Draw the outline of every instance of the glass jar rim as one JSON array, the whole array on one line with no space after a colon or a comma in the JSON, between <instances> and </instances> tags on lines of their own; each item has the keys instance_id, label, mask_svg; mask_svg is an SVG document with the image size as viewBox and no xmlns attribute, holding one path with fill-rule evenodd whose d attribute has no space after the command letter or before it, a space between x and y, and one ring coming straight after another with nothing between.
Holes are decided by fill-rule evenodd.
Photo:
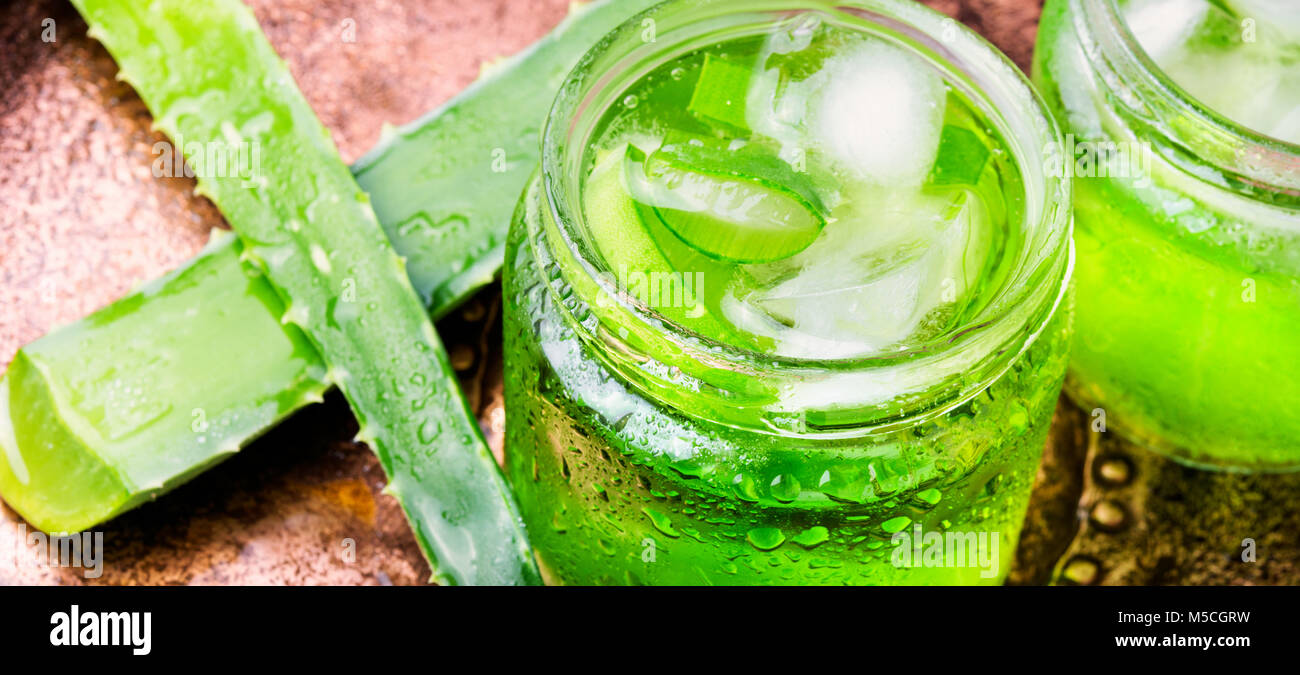
<instances>
[{"instance_id":1,"label":"glass jar rim","mask_svg":"<svg viewBox=\"0 0 1300 675\"><path fill-rule=\"evenodd\" d=\"M906 350L845 358L799 358L762 353L700 335L661 317L652 309L601 284L600 290L638 325L665 332L673 352L715 364L728 364L752 372L789 377L815 376L833 370L867 372L938 358L944 353L969 347L982 337L998 335L999 343L982 356L996 356L994 367L981 360L983 377L970 378L958 393L946 397L950 405L914 407L904 416L912 422L918 409L949 409L972 397L997 378L1036 340L1065 296L1073 265L1069 181L1044 170L1038 159L1047 146L1059 146L1061 136L1055 120L1024 74L991 44L944 15L907 0L753 0L742 5L724 0L695 0L689 4L671 0L641 12L605 38L584 56L562 85L543 130L541 189L544 215L557 225L554 229L585 275L599 281L600 269L581 232L582 210L567 197L580 194L581 168L588 137L574 138L580 116L596 108L597 116L609 107L594 105L595 95L616 82L607 65L636 59L637 50L611 57L616 46L635 42L645 30L658 28L656 39L640 46L640 57L665 51L659 40L694 21L705 22L753 16L768 24L783 14L817 11L846 15L886 32L898 33L925 49L934 65L970 78L971 96L996 124L1015 157L1025 183L1025 221L1014 226L1035 229L1042 236L1021 255L1013 281L1005 283L988 314L941 337ZM689 9L689 20L675 24L667 20L678 9ZM574 156L565 155L568 148L580 149ZM1010 340L1005 333L1009 325L1015 334ZM618 96L605 95L607 104Z\"/></svg>"},{"instance_id":2,"label":"glass jar rim","mask_svg":"<svg viewBox=\"0 0 1300 675\"><path fill-rule=\"evenodd\" d=\"M1161 122L1160 130L1173 129L1172 120L1177 117L1178 128L1177 143L1202 160L1212 162L1215 168L1229 176L1243 177L1252 194L1260 190L1284 194L1300 200L1300 145L1265 134L1232 119L1205 104L1188 92L1163 70L1145 50L1125 19L1118 0L1069 0L1078 3L1083 11L1076 14L1084 25L1077 27L1090 32L1099 50L1085 53L1094 68L1111 73L1121 81L1130 85L1125 91ZM1226 182L1222 187L1237 190L1238 186ZM1105 30L1089 30L1098 27Z\"/></svg>"}]
</instances>

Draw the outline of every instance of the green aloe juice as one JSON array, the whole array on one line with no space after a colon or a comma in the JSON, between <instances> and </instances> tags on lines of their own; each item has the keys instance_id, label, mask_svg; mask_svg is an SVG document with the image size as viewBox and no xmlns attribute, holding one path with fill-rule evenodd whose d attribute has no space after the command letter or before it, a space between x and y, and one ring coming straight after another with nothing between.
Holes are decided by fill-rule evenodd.
<instances>
[{"instance_id":1,"label":"green aloe juice","mask_svg":"<svg viewBox=\"0 0 1300 675\"><path fill-rule=\"evenodd\" d=\"M758 2L745 11L723 2L668 3L634 20L586 57L562 90L545 133L542 173L525 195L508 245L506 271L507 469L547 579L567 583L738 584L997 583L1006 576L1065 367L1068 338L1068 197L1065 184L1037 170L1037 149L1057 136L1022 79L986 44L932 12L905 2L858 2L878 14L834 9L823 2ZM953 60L941 59L933 48L944 35Z\"/></svg>"}]
</instances>

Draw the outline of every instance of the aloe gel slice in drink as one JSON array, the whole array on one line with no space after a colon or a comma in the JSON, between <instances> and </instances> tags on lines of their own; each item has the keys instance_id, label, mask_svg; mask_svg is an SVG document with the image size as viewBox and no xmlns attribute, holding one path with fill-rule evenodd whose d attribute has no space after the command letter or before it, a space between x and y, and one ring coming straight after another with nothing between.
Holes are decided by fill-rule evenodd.
<instances>
[{"instance_id":1,"label":"aloe gel slice in drink","mask_svg":"<svg viewBox=\"0 0 1300 675\"><path fill-rule=\"evenodd\" d=\"M724 261L742 263L766 262L790 257L811 244L825 224L819 207L780 182L765 180L755 175L747 175L744 161L730 170L719 166L709 171L701 153L692 153L690 144L676 148L663 148L648 158L633 146L628 149L626 164L629 189L638 202L651 208L657 219L694 250ZM793 170L785 170L791 178L798 176Z\"/></svg>"},{"instance_id":2,"label":"aloe gel slice in drink","mask_svg":"<svg viewBox=\"0 0 1300 675\"><path fill-rule=\"evenodd\" d=\"M602 154L587 180L588 199L584 204L593 224L590 233L598 250L604 255L619 288L647 306L652 307L669 319L680 322L703 334L709 335L725 333L727 328L702 311L704 284L696 283L695 278L719 280L718 269L707 263L695 266L700 277L689 277L678 272L682 263L670 260L668 251L673 251L675 260L682 261L682 249L656 233L665 233L653 212L643 207L633 198L628 167L641 164L632 157L645 157L634 146L626 145Z\"/></svg>"},{"instance_id":3,"label":"aloe gel slice in drink","mask_svg":"<svg viewBox=\"0 0 1300 675\"><path fill-rule=\"evenodd\" d=\"M750 66L735 63L709 54L706 58L688 108L691 113L708 122L728 126L736 130L747 130L745 118L745 102L748 94L750 74Z\"/></svg>"}]
</instances>

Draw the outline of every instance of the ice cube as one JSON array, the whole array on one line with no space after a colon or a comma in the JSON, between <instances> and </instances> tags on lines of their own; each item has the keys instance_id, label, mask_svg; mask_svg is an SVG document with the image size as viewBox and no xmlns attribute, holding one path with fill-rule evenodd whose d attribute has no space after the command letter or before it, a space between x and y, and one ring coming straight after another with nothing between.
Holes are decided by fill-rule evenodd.
<instances>
[{"instance_id":1,"label":"ice cube","mask_svg":"<svg viewBox=\"0 0 1300 675\"><path fill-rule=\"evenodd\" d=\"M822 30L823 24L821 19L816 13L808 13L791 18L786 24L771 32L765 46L765 55L779 54L783 55L803 51L809 48L817 34Z\"/></svg>"},{"instance_id":2,"label":"ice cube","mask_svg":"<svg viewBox=\"0 0 1300 675\"><path fill-rule=\"evenodd\" d=\"M806 151L807 142L804 129L809 97L820 87L821 78L818 73L806 79L797 79L794 74L780 67L766 67L753 76L746 98L746 122L748 127L757 134L777 141L781 147L780 156L788 161ZM760 57L760 63L767 64L771 54L783 53L776 50L790 47L783 42L776 44L770 39Z\"/></svg>"},{"instance_id":3,"label":"ice cube","mask_svg":"<svg viewBox=\"0 0 1300 675\"><path fill-rule=\"evenodd\" d=\"M732 321L745 320L745 329L775 338L779 355L830 358L883 351L929 337L945 325L942 319L970 293L989 254L988 219L977 196L962 189L927 195L916 192L901 195L878 192L852 200L863 211L842 216L808 249L780 265L797 267L783 276L770 273L776 266L750 266L755 279L777 277L770 287L744 299L758 312L771 318L765 323L734 308L726 313Z\"/></svg>"},{"instance_id":4,"label":"ice cube","mask_svg":"<svg viewBox=\"0 0 1300 675\"><path fill-rule=\"evenodd\" d=\"M1300 144L1300 100L1296 100L1289 112L1283 115L1268 133L1276 138L1288 141L1294 144ZM1297 83L1297 89L1300 89L1300 83ZM1295 98L1300 99L1300 95Z\"/></svg>"},{"instance_id":5,"label":"ice cube","mask_svg":"<svg viewBox=\"0 0 1300 675\"><path fill-rule=\"evenodd\" d=\"M1297 5L1296 0L1228 0L1228 5L1232 7L1243 20L1247 18L1254 19L1257 27L1261 25L1273 27L1282 32L1293 41L1300 38L1300 9Z\"/></svg>"},{"instance_id":6,"label":"ice cube","mask_svg":"<svg viewBox=\"0 0 1300 675\"><path fill-rule=\"evenodd\" d=\"M793 17L769 35L759 53L757 70L752 79L746 98L746 125L756 134L777 141L781 147L780 157L792 162L803 156L808 147L804 130L808 99L824 78L820 68L834 51L827 42L828 32L820 17L814 11Z\"/></svg>"},{"instance_id":7,"label":"ice cube","mask_svg":"<svg viewBox=\"0 0 1300 675\"><path fill-rule=\"evenodd\" d=\"M1125 21L1141 46L1153 60L1160 62L1169 57L1173 50L1179 49L1193 34L1205 18L1209 5L1205 0L1135 0L1124 7Z\"/></svg>"},{"instance_id":8,"label":"ice cube","mask_svg":"<svg viewBox=\"0 0 1300 675\"><path fill-rule=\"evenodd\" d=\"M776 337L775 353L790 358L819 359L827 360L844 359L871 353L876 350L871 343L859 340L843 339L826 339L794 329L787 329L780 332Z\"/></svg>"},{"instance_id":9,"label":"ice cube","mask_svg":"<svg viewBox=\"0 0 1300 675\"><path fill-rule=\"evenodd\" d=\"M850 262L846 267L839 267L829 264L820 265L797 277L780 285L762 299L761 304L766 310L791 322L797 331L825 339L864 342L878 349L906 338L919 322L917 311L924 284L925 269L915 264L904 265L868 281L851 282L852 276L866 272Z\"/></svg>"},{"instance_id":10,"label":"ice cube","mask_svg":"<svg viewBox=\"0 0 1300 675\"><path fill-rule=\"evenodd\" d=\"M1300 81L1295 64L1288 66L1276 54L1241 48L1207 53L1185 53L1180 60L1171 60L1162 66L1170 77L1203 104L1238 123L1262 133L1293 142L1300 142L1293 120L1295 112L1300 106Z\"/></svg>"},{"instance_id":11,"label":"ice cube","mask_svg":"<svg viewBox=\"0 0 1300 675\"><path fill-rule=\"evenodd\" d=\"M881 40L869 40L830 59L824 67L824 84L809 104L810 132L818 146L859 178L878 185L920 185L930 170L937 154L946 100L946 87L939 73L919 57Z\"/></svg>"}]
</instances>

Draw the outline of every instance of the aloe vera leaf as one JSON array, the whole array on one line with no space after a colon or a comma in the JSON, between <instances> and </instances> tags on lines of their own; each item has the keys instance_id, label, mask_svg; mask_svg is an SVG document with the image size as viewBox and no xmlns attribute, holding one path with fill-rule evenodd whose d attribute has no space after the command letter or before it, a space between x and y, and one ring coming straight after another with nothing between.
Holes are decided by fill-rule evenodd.
<instances>
[{"instance_id":1,"label":"aloe vera leaf","mask_svg":"<svg viewBox=\"0 0 1300 675\"><path fill-rule=\"evenodd\" d=\"M85 319L56 330L23 348L0 382L0 496L30 523L48 532L75 532L94 526L170 490L243 447L326 389L323 361L296 327L279 323L284 307L269 285L240 262L242 247L234 236L217 234L204 252L182 267ZM563 73L602 35L655 0L604 0L582 8L535 45L485 74L474 86L423 118L389 136L354 167L397 251L408 258L408 275L436 319L494 276L500 265L500 241L509 225L510 207L498 195L520 192L537 157L537 130ZM506 139L506 170L482 161L468 161L460 171L446 157L499 157L497 140ZM421 214L431 223L466 222L464 226L424 229ZM470 260L459 251L485 251L480 259ZM148 385L130 387L131 397L119 395L128 382ZM458 272L448 254L467 261ZM226 378L220 386L210 379L214 373ZM402 189L418 180L420 191ZM240 362L241 368L216 367Z\"/></svg>"},{"instance_id":2,"label":"aloe vera leaf","mask_svg":"<svg viewBox=\"0 0 1300 675\"><path fill-rule=\"evenodd\" d=\"M266 170L245 176L231 170L212 175L199 171L199 189L215 203L241 238L244 257L259 266L286 305L283 322L299 325L329 366L325 376L348 400L361 428L358 438L373 448L390 480L386 491L400 502L438 581L450 584L531 584L540 581L514 501L470 411L456 388L446 354L397 254L393 250L368 201L248 8L236 0L213 0L203 3L157 0L142 6L110 0L74 0L92 33L118 61L122 78L131 84L155 116L155 126L180 142L192 164L196 148L245 143L261 150Z\"/></svg>"},{"instance_id":3,"label":"aloe vera leaf","mask_svg":"<svg viewBox=\"0 0 1300 675\"><path fill-rule=\"evenodd\" d=\"M473 86L441 108L397 131L353 165L358 183L371 195L372 204L395 249L406 258L409 277L436 318L440 308L451 307L495 278L502 265L507 231L517 200L540 160L540 130L561 83L583 54L618 25L662 0L604 0L575 8L569 17L538 43L492 69Z\"/></svg>"},{"instance_id":4,"label":"aloe vera leaf","mask_svg":"<svg viewBox=\"0 0 1300 675\"><path fill-rule=\"evenodd\" d=\"M91 316L49 334L21 349L0 384L0 490L8 504L35 526L48 532L74 532L88 528L176 486L237 450L276 421L311 401L318 401L325 390L325 368L316 351L296 327L280 325L281 301L261 277L239 263L234 236L220 232L194 260Z\"/></svg>"},{"instance_id":5,"label":"aloe vera leaf","mask_svg":"<svg viewBox=\"0 0 1300 675\"><path fill-rule=\"evenodd\" d=\"M687 110L705 122L725 125L735 130L748 131L745 113L745 104L751 77L751 68L716 57L706 53L704 64Z\"/></svg>"}]
</instances>

